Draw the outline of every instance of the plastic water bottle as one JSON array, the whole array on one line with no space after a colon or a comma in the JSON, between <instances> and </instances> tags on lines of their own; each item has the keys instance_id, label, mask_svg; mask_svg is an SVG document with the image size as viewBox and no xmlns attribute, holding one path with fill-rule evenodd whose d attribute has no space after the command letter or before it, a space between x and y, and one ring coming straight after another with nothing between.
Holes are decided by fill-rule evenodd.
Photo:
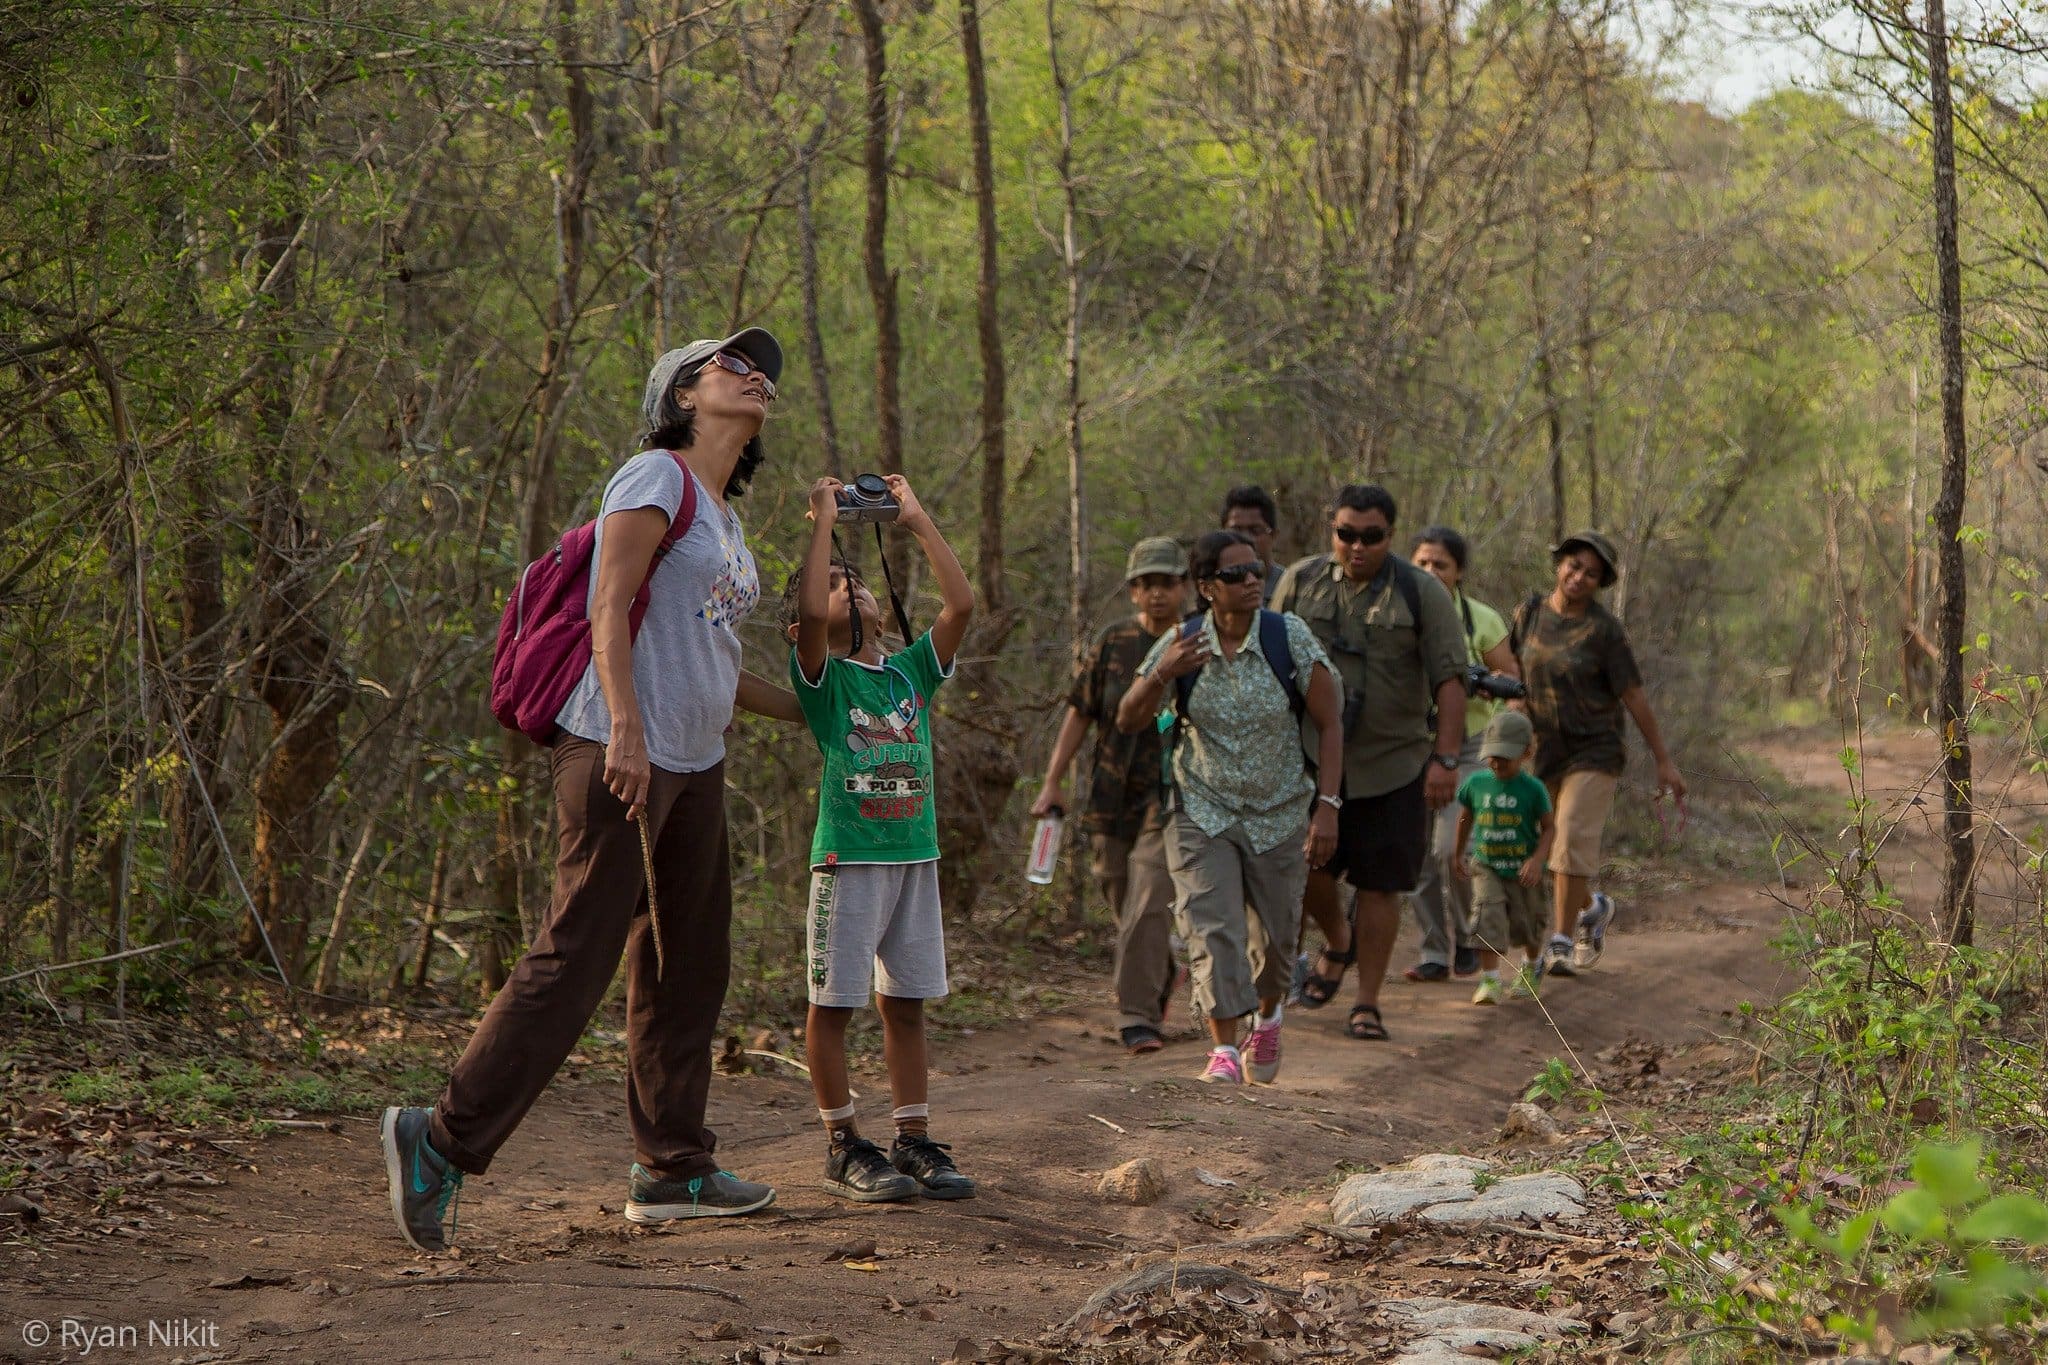
<instances>
[{"instance_id":1,"label":"plastic water bottle","mask_svg":"<svg viewBox=\"0 0 2048 1365\"><path fill-rule=\"evenodd\" d=\"M1039 885L1047 885L1052 882L1062 835L1063 809L1056 806L1038 821L1034 832L1026 877L1028 882Z\"/></svg>"}]
</instances>

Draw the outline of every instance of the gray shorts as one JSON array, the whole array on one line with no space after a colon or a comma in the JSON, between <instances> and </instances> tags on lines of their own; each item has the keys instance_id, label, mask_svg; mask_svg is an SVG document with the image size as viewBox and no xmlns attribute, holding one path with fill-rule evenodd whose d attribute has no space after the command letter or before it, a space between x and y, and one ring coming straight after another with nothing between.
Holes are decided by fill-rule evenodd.
<instances>
[{"instance_id":1,"label":"gray shorts","mask_svg":"<svg viewBox=\"0 0 2048 1365\"><path fill-rule=\"evenodd\" d=\"M813 870L806 926L806 959L810 1003L831 1008L857 1008L868 1004L872 993L900 999L934 999L948 994L937 861L906 864L855 864Z\"/></svg>"}]
</instances>

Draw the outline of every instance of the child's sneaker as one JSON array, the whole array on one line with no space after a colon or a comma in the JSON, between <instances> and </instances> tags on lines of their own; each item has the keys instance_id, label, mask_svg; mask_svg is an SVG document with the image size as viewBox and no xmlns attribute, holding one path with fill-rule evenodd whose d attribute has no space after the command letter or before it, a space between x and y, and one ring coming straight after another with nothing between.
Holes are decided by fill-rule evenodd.
<instances>
[{"instance_id":1,"label":"child's sneaker","mask_svg":"<svg viewBox=\"0 0 2048 1365\"><path fill-rule=\"evenodd\" d=\"M1281 1019L1275 1018L1269 1022L1255 1025L1245 1039L1241 1052L1250 1080L1260 1084L1269 1084L1274 1081L1280 1068L1281 1054Z\"/></svg>"},{"instance_id":2,"label":"child's sneaker","mask_svg":"<svg viewBox=\"0 0 2048 1365\"><path fill-rule=\"evenodd\" d=\"M896 1169L875 1143L856 1136L842 1147L835 1147L828 1154L823 1185L828 1192L856 1202L896 1202L918 1197L921 1187L915 1178Z\"/></svg>"},{"instance_id":3,"label":"child's sneaker","mask_svg":"<svg viewBox=\"0 0 2048 1365\"><path fill-rule=\"evenodd\" d=\"M1200 1078L1204 1082L1235 1085L1243 1085L1244 1077L1240 1054L1236 1048L1218 1047L1210 1051L1205 1069Z\"/></svg>"},{"instance_id":4,"label":"child's sneaker","mask_svg":"<svg viewBox=\"0 0 2048 1365\"><path fill-rule=\"evenodd\" d=\"M1508 993L1512 998L1523 999L1536 999L1540 991L1540 982L1544 972L1543 964L1539 962L1526 963L1516 971L1512 984L1508 988Z\"/></svg>"},{"instance_id":5,"label":"child's sneaker","mask_svg":"<svg viewBox=\"0 0 2048 1365\"><path fill-rule=\"evenodd\" d=\"M1546 974L1563 977L1574 977L1578 973L1573 964L1574 946L1570 937L1562 934L1553 934L1544 955L1544 970Z\"/></svg>"},{"instance_id":6,"label":"child's sneaker","mask_svg":"<svg viewBox=\"0 0 2048 1365\"><path fill-rule=\"evenodd\" d=\"M1496 1006L1502 1003L1505 996L1506 987L1497 975L1489 973L1482 977L1471 998L1471 1003L1480 1006Z\"/></svg>"},{"instance_id":7,"label":"child's sneaker","mask_svg":"<svg viewBox=\"0 0 2048 1365\"><path fill-rule=\"evenodd\" d=\"M959 1171L950 1155L950 1146L935 1141L925 1134L898 1134L892 1145L888 1160L894 1169L914 1180L926 1199L965 1199L975 1197L976 1183Z\"/></svg>"},{"instance_id":8,"label":"child's sneaker","mask_svg":"<svg viewBox=\"0 0 2048 1365\"><path fill-rule=\"evenodd\" d=\"M1572 967L1582 970L1592 967L1600 959L1604 946L1604 934L1615 913L1616 907L1610 896L1603 892L1595 892L1588 907L1577 916L1572 958Z\"/></svg>"}]
</instances>

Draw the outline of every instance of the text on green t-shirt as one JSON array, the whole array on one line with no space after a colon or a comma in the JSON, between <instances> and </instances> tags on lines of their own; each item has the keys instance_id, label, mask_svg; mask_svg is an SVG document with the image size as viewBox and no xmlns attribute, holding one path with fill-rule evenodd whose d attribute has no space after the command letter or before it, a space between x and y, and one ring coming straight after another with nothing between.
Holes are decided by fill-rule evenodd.
<instances>
[{"instance_id":1,"label":"text on green t-shirt","mask_svg":"<svg viewBox=\"0 0 2048 1365\"><path fill-rule=\"evenodd\" d=\"M1459 787L1456 800L1471 813L1472 825L1467 848L1474 861L1507 878L1517 877L1524 862L1535 853L1540 838L1542 818L1552 810L1551 799L1544 784L1526 770L1503 782L1488 768L1469 775Z\"/></svg>"}]
</instances>

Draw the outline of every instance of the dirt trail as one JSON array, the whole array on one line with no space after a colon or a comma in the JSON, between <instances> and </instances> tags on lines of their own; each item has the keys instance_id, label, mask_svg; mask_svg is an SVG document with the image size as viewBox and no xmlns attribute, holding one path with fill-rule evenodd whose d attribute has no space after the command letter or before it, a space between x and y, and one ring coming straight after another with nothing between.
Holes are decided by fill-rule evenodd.
<instances>
[{"instance_id":1,"label":"dirt trail","mask_svg":"<svg viewBox=\"0 0 2048 1365\"><path fill-rule=\"evenodd\" d=\"M164 1212L144 1239L49 1237L39 1254L0 1269L0 1359L59 1359L22 1345L17 1324L30 1319L125 1323L186 1318L218 1324L217 1346L97 1351L103 1359L390 1361L727 1358L744 1344L830 1334L850 1360L946 1360L959 1340L1030 1339L1124 1269L1131 1254L1226 1243L1316 1220L1340 1170L1402 1160L1419 1151L1485 1147L1510 1102L1563 1040L1585 1058L1632 1035L1673 1045L1710 1033L1739 1002L1773 997L1786 980L1767 948L1779 911L1760 886L1707 883L1627 905L1600 969L1545 991L1556 1032L1531 1008L1474 1009L1467 987L1389 983L1382 998L1394 1042L1364 1045L1343 1036L1340 1008L1290 1014L1279 1083L1227 1092L1194 1081L1203 1054L1190 1035L1145 1060L1123 1056L1106 1006L936 1047L935 1130L982 1185L975 1201L854 1209L816 1190L821 1143L807 1086L799 1075L719 1078L710 1105L727 1165L781 1190L770 1214L651 1232L620 1217L629 1149L619 1085L565 1078L544 1098L488 1176L469 1180L460 1209L459 1255L434 1260L409 1253L390 1226L373 1115L349 1118L340 1133L288 1132L253 1141L222 1189L161 1191ZM1101 1171L1137 1156L1157 1156L1169 1171L1169 1194L1149 1209L1104 1205L1093 1192ZM1747 755L1831 788L1825 740L1764 745ZM834 1247L874 1241L873 1271L827 1261ZM870 1096L884 1093L878 1074L855 1081ZM736 1327L738 1340L710 1341L720 1322ZM886 1116L872 1097L863 1107L875 1129ZM1197 1167L1237 1185L1203 1183Z\"/></svg>"}]
</instances>

